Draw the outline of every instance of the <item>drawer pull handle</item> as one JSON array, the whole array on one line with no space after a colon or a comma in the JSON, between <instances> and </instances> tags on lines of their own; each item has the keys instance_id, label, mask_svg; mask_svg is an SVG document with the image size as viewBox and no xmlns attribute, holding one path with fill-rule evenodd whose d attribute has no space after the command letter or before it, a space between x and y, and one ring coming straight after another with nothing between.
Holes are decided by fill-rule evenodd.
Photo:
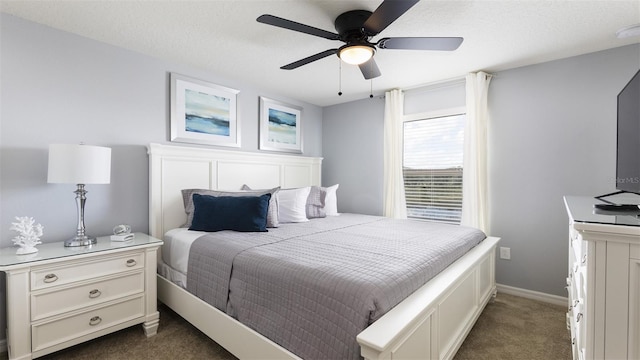
<instances>
[{"instance_id":1,"label":"drawer pull handle","mask_svg":"<svg viewBox=\"0 0 640 360\"><path fill-rule=\"evenodd\" d=\"M128 259L130 260L127 260L126 265L127 267L131 267L136 265L137 264L136 260L132 259Z\"/></svg>"},{"instance_id":2,"label":"drawer pull handle","mask_svg":"<svg viewBox=\"0 0 640 360\"><path fill-rule=\"evenodd\" d=\"M101 291L97 290L99 289L94 289L89 292L89 298L96 298L100 296L101 295Z\"/></svg>"},{"instance_id":3,"label":"drawer pull handle","mask_svg":"<svg viewBox=\"0 0 640 360\"><path fill-rule=\"evenodd\" d=\"M585 254L582 259L582 264L585 264L587 260L587 255Z\"/></svg>"},{"instance_id":4,"label":"drawer pull handle","mask_svg":"<svg viewBox=\"0 0 640 360\"><path fill-rule=\"evenodd\" d=\"M95 326L101 323L102 319L98 316L95 316L90 319L89 324L91 326Z\"/></svg>"},{"instance_id":5,"label":"drawer pull handle","mask_svg":"<svg viewBox=\"0 0 640 360\"><path fill-rule=\"evenodd\" d=\"M576 317L576 322L580 322L580 321L583 316L583 314L582 313L578 313Z\"/></svg>"},{"instance_id":6,"label":"drawer pull handle","mask_svg":"<svg viewBox=\"0 0 640 360\"><path fill-rule=\"evenodd\" d=\"M55 274L52 273L50 274L45 275L44 279L44 283L52 283L59 279L58 278Z\"/></svg>"}]
</instances>

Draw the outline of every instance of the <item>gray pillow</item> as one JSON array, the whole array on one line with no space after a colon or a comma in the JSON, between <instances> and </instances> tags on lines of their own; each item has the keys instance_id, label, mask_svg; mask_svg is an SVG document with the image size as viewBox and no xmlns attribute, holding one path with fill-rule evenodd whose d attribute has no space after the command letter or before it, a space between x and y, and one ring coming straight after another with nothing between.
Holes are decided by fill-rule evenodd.
<instances>
[{"instance_id":1,"label":"gray pillow","mask_svg":"<svg viewBox=\"0 0 640 360\"><path fill-rule=\"evenodd\" d=\"M260 196L269 193L271 194L267 215L267 228L274 228L279 226L278 217L278 209L276 192L277 193L281 187L277 187L272 189L258 190L250 190L233 192L231 191L224 191L204 189L183 189L182 194L185 211L187 215L187 222L182 226L189 228L192 224L195 207L193 203L193 194L205 195L218 197L221 196L233 196L237 197L242 196ZM242 190L246 190L244 185Z\"/></svg>"},{"instance_id":2,"label":"gray pillow","mask_svg":"<svg viewBox=\"0 0 640 360\"><path fill-rule=\"evenodd\" d=\"M315 218L322 218L326 217L326 212L324 208L326 195L326 190L320 187L316 186L311 186L311 190L308 197L306 205L306 215L308 219Z\"/></svg>"}]
</instances>

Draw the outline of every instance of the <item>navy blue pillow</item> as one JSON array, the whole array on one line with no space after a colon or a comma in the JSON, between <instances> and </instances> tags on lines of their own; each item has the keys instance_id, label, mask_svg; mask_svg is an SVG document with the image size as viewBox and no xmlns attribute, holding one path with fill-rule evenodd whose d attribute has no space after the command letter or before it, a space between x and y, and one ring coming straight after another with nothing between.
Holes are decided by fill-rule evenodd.
<instances>
[{"instance_id":1,"label":"navy blue pillow","mask_svg":"<svg viewBox=\"0 0 640 360\"><path fill-rule=\"evenodd\" d=\"M188 230L206 231L211 232L226 230L231 230L243 232L263 232L267 231L266 226L269 201L272 194L268 193L261 196L243 196L239 197L233 196L219 196L219 197L197 194L193 194L194 214L192 223Z\"/></svg>"}]
</instances>

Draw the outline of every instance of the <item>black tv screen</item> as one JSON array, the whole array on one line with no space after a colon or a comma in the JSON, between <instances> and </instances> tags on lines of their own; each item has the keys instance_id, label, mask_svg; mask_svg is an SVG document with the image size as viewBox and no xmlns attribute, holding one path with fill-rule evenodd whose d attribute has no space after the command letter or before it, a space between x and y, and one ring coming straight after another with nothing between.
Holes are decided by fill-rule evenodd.
<instances>
[{"instance_id":1,"label":"black tv screen","mask_svg":"<svg viewBox=\"0 0 640 360\"><path fill-rule=\"evenodd\" d=\"M621 191L640 194L640 71L638 71L618 95L617 100L617 154L616 177L616 188Z\"/></svg>"}]
</instances>

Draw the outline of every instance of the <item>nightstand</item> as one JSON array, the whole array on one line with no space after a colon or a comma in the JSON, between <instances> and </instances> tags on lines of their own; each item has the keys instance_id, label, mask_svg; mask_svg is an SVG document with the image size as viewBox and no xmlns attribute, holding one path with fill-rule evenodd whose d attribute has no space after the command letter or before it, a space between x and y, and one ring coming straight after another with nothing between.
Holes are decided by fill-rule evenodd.
<instances>
[{"instance_id":1,"label":"nightstand","mask_svg":"<svg viewBox=\"0 0 640 360\"><path fill-rule=\"evenodd\" d=\"M17 247L0 249L0 271L6 272L7 312L7 340L9 359L31 359L140 323L148 337L156 334L159 323L156 282L157 253L162 241L142 233L135 233L135 239L125 242L112 242L109 237L99 237L97 243L89 247L64 247L62 242L40 244L37 253L26 255L15 255Z\"/></svg>"}]
</instances>

